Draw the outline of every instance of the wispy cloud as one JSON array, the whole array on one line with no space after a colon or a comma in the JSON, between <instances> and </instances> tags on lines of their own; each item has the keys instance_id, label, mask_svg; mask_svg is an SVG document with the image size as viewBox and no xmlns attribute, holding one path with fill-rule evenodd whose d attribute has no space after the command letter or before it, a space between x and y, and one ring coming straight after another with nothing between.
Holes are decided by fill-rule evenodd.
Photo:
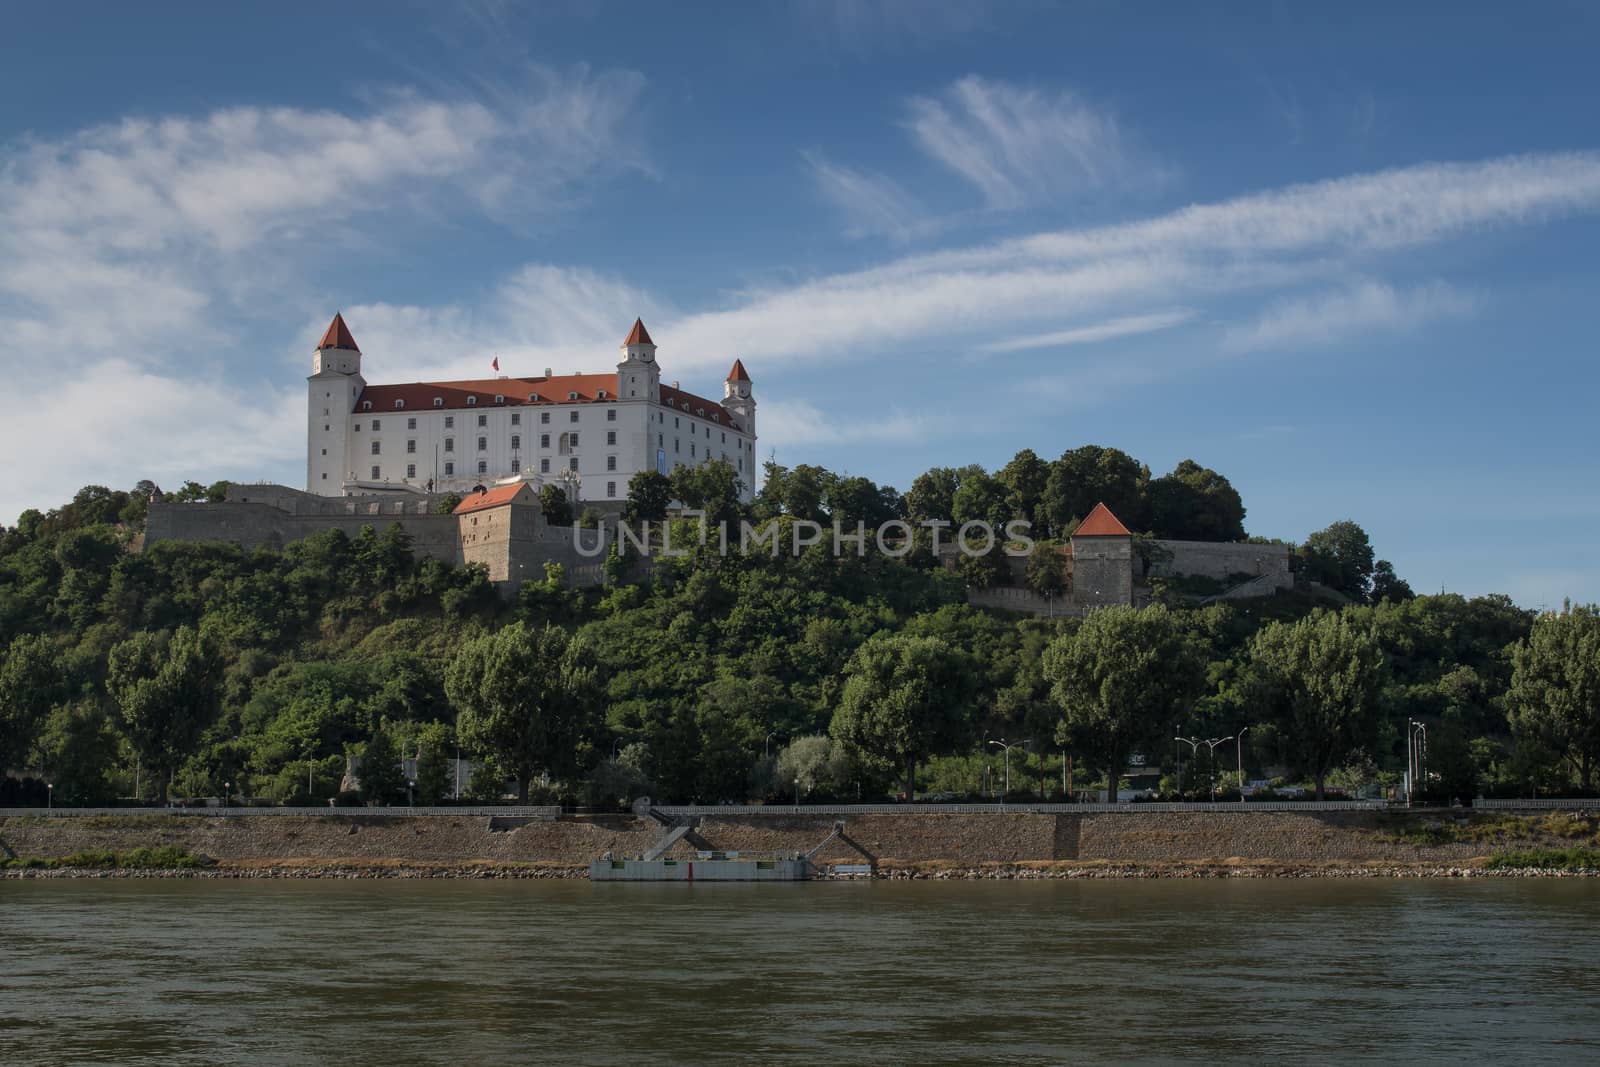
<instances>
[{"instance_id":1,"label":"wispy cloud","mask_svg":"<svg viewBox=\"0 0 1600 1067\"><path fill-rule=\"evenodd\" d=\"M1192 320L1196 313L1187 307L1158 312L1122 317L1092 324L1047 333L1008 338L980 345L978 351L994 354L1043 348L1052 348L1088 344L1169 329Z\"/></svg>"},{"instance_id":2,"label":"wispy cloud","mask_svg":"<svg viewBox=\"0 0 1600 1067\"><path fill-rule=\"evenodd\" d=\"M1476 306L1473 297L1440 282L1400 291L1382 283L1368 282L1350 288L1274 303L1250 324L1228 330L1224 338L1231 348L1246 350L1279 347L1309 347L1329 344L1370 331L1406 331L1442 318L1465 316Z\"/></svg>"},{"instance_id":3,"label":"wispy cloud","mask_svg":"<svg viewBox=\"0 0 1600 1067\"><path fill-rule=\"evenodd\" d=\"M931 231L937 227L913 196L887 176L832 163L816 152L805 152L803 156L821 193L840 210L846 222L846 234L853 237L883 235L900 240Z\"/></svg>"},{"instance_id":4,"label":"wispy cloud","mask_svg":"<svg viewBox=\"0 0 1600 1067\"><path fill-rule=\"evenodd\" d=\"M922 150L978 188L990 208L1016 208L1049 196L1102 190L1127 176L1139 162L1139 154L1131 149L1114 116L1069 92L1024 88L968 75L938 95L912 99L907 127Z\"/></svg>"},{"instance_id":5,"label":"wispy cloud","mask_svg":"<svg viewBox=\"0 0 1600 1067\"><path fill-rule=\"evenodd\" d=\"M34 425L41 416L97 428L90 445L54 449L45 492L21 472L0 483L0 517L63 495L68 487L181 468L189 476L246 475L272 458L299 460L300 422L260 380L277 376L277 368L252 359L250 338L262 321L281 332L286 316L325 310L349 284L349 267L376 246L396 244L394 218L403 216L414 231L466 212L518 224L571 208L595 178L641 158L629 135L629 118L643 80L628 72L560 74L535 67L513 91L478 99L427 99L409 94L391 95L363 113L245 107L194 117L141 118L97 126L60 139L31 138L0 147L0 365L10 385L14 415L0 421L0 454L25 455L38 439L62 436ZM531 308L546 326L541 342L580 330L567 299L593 281L580 272L563 272L560 282L532 286L547 302ZM511 315L525 286L513 277L494 298ZM436 323L471 319L449 311L415 316ZM252 415L270 408L273 421L269 426ZM71 367L70 387L61 388L62 367Z\"/></svg>"},{"instance_id":6,"label":"wispy cloud","mask_svg":"<svg viewBox=\"0 0 1600 1067\"><path fill-rule=\"evenodd\" d=\"M945 427L945 422L938 417L893 411L868 418L826 413L812 403L802 400L765 401L759 410L757 426L763 445L834 445L864 443L911 443L928 439Z\"/></svg>"}]
</instances>

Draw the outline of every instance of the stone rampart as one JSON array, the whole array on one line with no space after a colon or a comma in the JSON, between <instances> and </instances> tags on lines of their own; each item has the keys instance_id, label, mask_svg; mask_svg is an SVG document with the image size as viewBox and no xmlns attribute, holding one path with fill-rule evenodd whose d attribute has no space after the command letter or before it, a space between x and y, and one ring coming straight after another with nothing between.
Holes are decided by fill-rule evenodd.
<instances>
[{"instance_id":1,"label":"stone rampart","mask_svg":"<svg viewBox=\"0 0 1600 1067\"><path fill-rule=\"evenodd\" d=\"M1200 576L1226 581L1236 576L1253 577L1275 573L1289 579L1289 547L1285 545L1171 540L1158 540L1154 543L1169 554L1170 558L1156 560L1151 569L1152 575L1161 577Z\"/></svg>"}]
</instances>

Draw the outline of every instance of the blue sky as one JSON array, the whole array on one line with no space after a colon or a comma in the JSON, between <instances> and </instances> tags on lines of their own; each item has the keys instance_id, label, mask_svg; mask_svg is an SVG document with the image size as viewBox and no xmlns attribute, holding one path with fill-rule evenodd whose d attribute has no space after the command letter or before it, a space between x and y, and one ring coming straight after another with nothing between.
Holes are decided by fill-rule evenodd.
<instances>
[{"instance_id":1,"label":"blue sky","mask_svg":"<svg viewBox=\"0 0 1600 1067\"><path fill-rule=\"evenodd\" d=\"M636 313L651 327L666 377L711 396L736 355L755 378L763 451L906 486L929 465L1000 464L1024 446L1048 458L1087 442L1123 447L1160 474L1188 456L1229 476L1245 498L1250 532L1294 539L1348 516L1420 591L1507 592L1526 605L1600 600L1594 304L1600 278L1600 9L1585 4L1469 5L1234 6L799 0L771 4L471 3L441 14L430 5L276 4L241 13L206 5L60 5L11 9L0 45L0 356L14 400L1 428L0 521L62 502L81 484L304 478L304 383L312 345L334 309L344 310L374 382L485 373L495 353L510 374L607 369Z\"/></svg>"}]
</instances>

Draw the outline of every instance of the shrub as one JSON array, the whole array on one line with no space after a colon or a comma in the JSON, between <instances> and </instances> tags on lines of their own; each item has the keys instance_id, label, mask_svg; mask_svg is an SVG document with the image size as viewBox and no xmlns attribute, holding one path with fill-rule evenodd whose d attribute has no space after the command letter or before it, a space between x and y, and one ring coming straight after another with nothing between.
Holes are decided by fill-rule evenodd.
<instances>
[{"instance_id":1,"label":"shrub","mask_svg":"<svg viewBox=\"0 0 1600 1067\"><path fill-rule=\"evenodd\" d=\"M1486 865L1490 869L1524 869L1528 868L1554 870L1600 870L1600 849L1576 846L1564 849L1542 849L1495 853Z\"/></svg>"}]
</instances>

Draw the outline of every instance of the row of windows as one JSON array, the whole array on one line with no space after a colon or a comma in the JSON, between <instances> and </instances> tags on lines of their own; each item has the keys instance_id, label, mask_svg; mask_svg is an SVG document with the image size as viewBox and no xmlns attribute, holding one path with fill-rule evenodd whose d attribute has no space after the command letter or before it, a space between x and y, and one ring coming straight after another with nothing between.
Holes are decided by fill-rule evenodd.
<instances>
[{"instance_id":1,"label":"row of windows","mask_svg":"<svg viewBox=\"0 0 1600 1067\"><path fill-rule=\"evenodd\" d=\"M521 412L513 412L510 417L512 427L521 425ZM477 417L477 427L488 427L488 416L480 413ZM540 424L547 424L551 423L551 412L540 412ZM606 421L615 422L617 414L616 409L612 408L606 411ZM569 411L569 422L576 423L580 421L580 411ZM417 419L411 416L407 421L407 430L417 430ZM378 431L381 426L381 419L371 419L370 424L371 431ZM445 428L454 428L455 417L451 415L444 418ZM359 432L361 425L359 421L355 424L355 429ZM325 408L324 415L329 412Z\"/></svg>"},{"instance_id":2,"label":"row of windows","mask_svg":"<svg viewBox=\"0 0 1600 1067\"><path fill-rule=\"evenodd\" d=\"M550 402L555 397L543 397L538 392L528 394L528 403ZM466 399L467 406L478 406L478 397L474 394L469 394ZM596 400L604 400L611 397L607 390L601 389L596 392ZM433 397L433 408L442 408L444 404L444 397ZM406 406L404 399L395 399L394 410L404 410ZM505 405L506 397L502 394L496 394L493 401L497 405ZM578 391L569 391L566 398L570 401L578 401L580 397ZM373 401L362 401L363 411L372 411ZM614 410L607 416L614 419ZM687 402L683 406L688 409Z\"/></svg>"},{"instance_id":3,"label":"row of windows","mask_svg":"<svg viewBox=\"0 0 1600 1067\"><path fill-rule=\"evenodd\" d=\"M576 431L560 435L560 448L564 452L579 447L579 435ZM510 436L510 446L513 451L520 450L522 446L521 434L515 434ZM477 439L477 451L488 451L488 438L480 435ZM443 443L445 452L455 452L455 439L447 436ZM409 438L406 443L406 453L413 454L417 453L417 441ZM381 441L373 440L370 449L372 455L381 455ZM539 448L550 448L550 434L541 434ZM610 446L616 446L616 431L607 431L606 444Z\"/></svg>"},{"instance_id":4,"label":"row of windows","mask_svg":"<svg viewBox=\"0 0 1600 1067\"><path fill-rule=\"evenodd\" d=\"M454 477L456 472L454 462L444 462L442 474L446 477ZM479 460L476 466L476 474L485 475L489 472L487 461ZM415 464L407 464L406 469L406 478L414 480L417 476L417 469ZM372 481L381 480L381 467L375 465L370 468ZM540 462L541 473L549 474L551 470L551 461L543 458ZM520 461L513 459L511 465L511 473L520 473ZM572 456L568 465L570 470L578 471L578 459ZM608 457L608 470L616 470L616 457ZM614 481L607 486L615 486ZM607 494L614 495L614 491ZM325 473L322 478L326 480Z\"/></svg>"}]
</instances>

